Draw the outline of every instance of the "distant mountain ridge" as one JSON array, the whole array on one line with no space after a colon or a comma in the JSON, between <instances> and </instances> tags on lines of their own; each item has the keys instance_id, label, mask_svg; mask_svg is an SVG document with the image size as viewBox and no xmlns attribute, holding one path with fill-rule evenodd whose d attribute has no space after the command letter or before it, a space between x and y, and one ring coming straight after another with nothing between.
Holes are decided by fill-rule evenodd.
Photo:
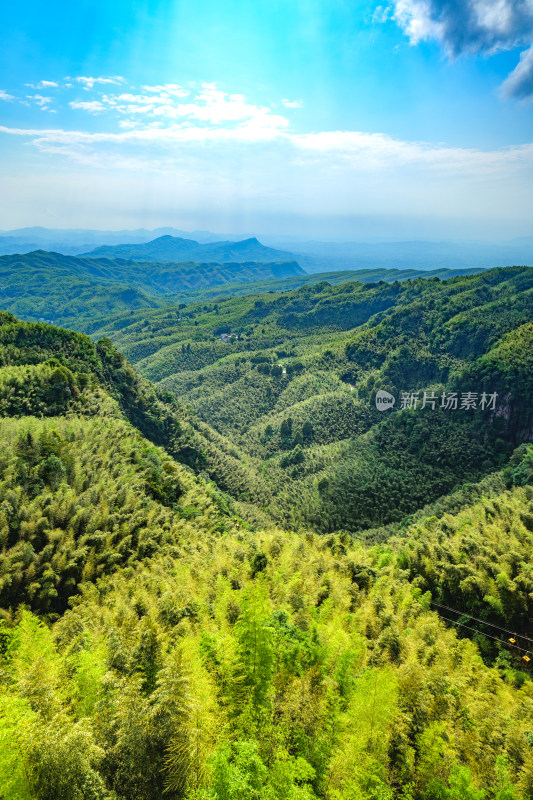
<instances>
[{"instance_id":1,"label":"distant mountain ridge","mask_svg":"<svg viewBox=\"0 0 533 800\"><path fill-rule=\"evenodd\" d=\"M130 260L102 258L82 258L39 250L28 254L0 256L0 308L30 320L44 320L85 330L89 322L110 315L161 306L189 292L236 282L252 282L306 276L304 270L294 261L266 263L252 261L220 263L198 263L190 261L178 263L135 262Z\"/></svg>"},{"instance_id":2,"label":"distant mountain ridge","mask_svg":"<svg viewBox=\"0 0 533 800\"><path fill-rule=\"evenodd\" d=\"M100 246L89 252L80 254L84 257L94 258L99 257L130 259L147 261L168 262L188 260L214 262L218 263L259 261L263 262L272 261L290 260L294 259L294 255L288 252L266 247L254 237L249 238L238 242L226 241L202 244L194 240L168 235L163 235L149 242L138 244L128 244L104 246Z\"/></svg>"},{"instance_id":3,"label":"distant mountain ridge","mask_svg":"<svg viewBox=\"0 0 533 800\"><path fill-rule=\"evenodd\" d=\"M142 228L130 230L51 229L38 226L0 231L0 254L28 253L40 249L70 255L88 254L92 257L99 248L145 245L170 238L181 241L181 245L169 254L115 253L99 253L113 258L120 257L144 260L197 261L264 261L295 260L308 273L354 270L399 269L431 270L444 269L484 269L515 265L533 265L533 237L525 236L508 241L496 242L415 240L337 241L304 240L294 236L281 236L242 231L238 233L201 230L187 231L172 227L161 227L150 230ZM260 236L262 250L258 251L256 235ZM243 244L248 250L247 256L242 255ZM222 253L216 251L219 245L223 245ZM201 245L201 251L194 245Z\"/></svg>"},{"instance_id":4,"label":"distant mountain ridge","mask_svg":"<svg viewBox=\"0 0 533 800\"><path fill-rule=\"evenodd\" d=\"M53 229L36 226L0 232L0 255L31 252L40 249L61 253L65 255L75 255L105 245L115 245L144 243L164 235L168 235L193 239L202 242L212 242L224 240L246 239L249 235L222 235L200 230L191 232L171 227L162 227L150 230L142 228L133 230L116 230L68 229Z\"/></svg>"}]
</instances>

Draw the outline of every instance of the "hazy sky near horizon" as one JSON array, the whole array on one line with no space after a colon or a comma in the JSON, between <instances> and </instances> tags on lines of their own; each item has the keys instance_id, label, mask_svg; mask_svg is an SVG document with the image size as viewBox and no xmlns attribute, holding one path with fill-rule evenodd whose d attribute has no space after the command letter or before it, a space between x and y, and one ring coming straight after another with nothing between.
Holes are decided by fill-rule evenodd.
<instances>
[{"instance_id":1,"label":"hazy sky near horizon","mask_svg":"<svg viewBox=\"0 0 533 800\"><path fill-rule=\"evenodd\" d=\"M179 228L294 235L312 238L453 238L508 239L533 233L533 0L395 0L378 3L367 0L201 0L195 3L172 0L56 1L29 0L3 8L3 46L0 56L0 230L34 225L115 229L171 225Z\"/></svg>"}]
</instances>

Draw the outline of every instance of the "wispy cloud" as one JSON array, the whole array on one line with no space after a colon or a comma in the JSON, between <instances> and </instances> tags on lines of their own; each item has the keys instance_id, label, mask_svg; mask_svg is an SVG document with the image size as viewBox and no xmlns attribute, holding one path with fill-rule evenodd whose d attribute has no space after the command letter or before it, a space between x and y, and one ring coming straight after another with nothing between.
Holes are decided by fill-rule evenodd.
<instances>
[{"instance_id":1,"label":"wispy cloud","mask_svg":"<svg viewBox=\"0 0 533 800\"><path fill-rule=\"evenodd\" d=\"M39 93L35 95L26 95L27 99L31 100L38 106L43 110L50 110L50 105L52 102L52 98L40 95Z\"/></svg>"},{"instance_id":2,"label":"wispy cloud","mask_svg":"<svg viewBox=\"0 0 533 800\"><path fill-rule=\"evenodd\" d=\"M0 100L9 101L14 99L14 96L9 94L3 90L0 90Z\"/></svg>"},{"instance_id":3,"label":"wispy cloud","mask_svg":"<svg viewBox=\"0 0 533 800\"><path fill-rule=\"evenodd\" d=\"M176 84L167 84L156 86L143 86L143 93L124 92L117 94L101 94L96 102L72 101L69 105L73 108L86 110L90 113L100 113L105 109L118 116L126 116L132 119L152 120L154 124L181 121L185 127L197 124L217 126L239 124L249 135L253 130L257 138L262 130L266 135L276 130L286 128L289 123L285 116L273 113L270 108L251 103L241 94L229 94L219 89L213 83L204 83L196 90L186 89Z\"/></svg>"},{"instance_id":4,"label":"wispy cloud","mask_svg":"<svg viewBox=\"0 0 533 800\"><path fill-rule=\"evenodd\" d=\"M24 85L28 87L35 89L57 88L59 85L57 82L45 80L42 80L36 83L28 83Z\"/></svg>"},{"instance_id":5,"label":"wispy cloud","mask_svg":"<svg viewBox=\"0 0 533 800\"><path fill-rule=\"evenodd\" d=\"M107 86L125 79L117 77L77 78L77 84L105 84L106 90L93 88L92 97L71 99L67 105L74 111L101 116L107 129L98 132L63 128L41 130L36 127L2 127L1 132L28 138L42 153L59 154L88 163L93 158L95 166L105 163L105 154L111 154L117 165L134 157L151 169L178 164L184 153L189 157L195 150L200 157L206 146L229 149L244 145L266 146L270 143L284 149L284 157L299 163L314 163L321 169L344 169L362 172L409 167L416 170L456 172L481 177L533 166L533 144L492 150L452 147L417 141L401 140L379 132L343 131L297 132L292 127L289 117L275 112L272 107L253 103L242 94L225 92L212 83L184 86L177 83L142 85L139 91L132 89L109 92ZM507 81L504 90L516 96L520 92L526 94L533 69L533 54L529 50ZM52 97L34 93L25 97L43 110L51 111ZM302 101L283 98L280 103L289 110L301 107ZM398 0L396 14L400 13L404 4L414 4L415 0ZM434 0L416 0L424 8ZM11 99L4 91L0 97Z\"/></svg>"},{"instance_id":6,"label":"wispy cloud","mask_svg":"<svg viewBox=\"0 0 533 800\"><path fill-rule=\"evenodd\" d=\"M112 92L95 86L90 95L80 92L80 83L66 92L62 114L75 114L76 128L71 130L66 122L56 126L35 123L35 102L44 109L49 98L39 94L30 95L34 122L0 126L0 134L30 145L58 167L53 181L46 182L21 160L11 178L20 191L33 198L36 211L52 203L58 214L98 213L112 216L119 209L132 215L149 206L155 220L201 208L198 214L274 214L282 220L297 209L299 214L327 218L349 214L414 215L420 220L433 215L442 227L453 214L465 231L476 218L482 230L527 225L533 198L533 144L492 149L452 147L434 143L396 138L385 133L347 130L300 131L291 122L290 109L285 116L275 113L280 99L267 106L252 102L242 94L226 93L212 83L183 87L177 84L144 85L137 89L125 85ZM78 210L65 209L65 196L75 196L80 191Z\"/></svg>"},{"instance_id":7,"label":"wispy cloud","mask_svg":"<svg viewBox=\"0 0 533 800\"><path fill-rule=\"evenodd\" d=\"M73 78L65 78L66 81L75 81L83 85L88 90L92 89L95 85L118 84L125 83L125 79L121 76L103 77L94 77L81 76Z\"/></svg>"},{"instance_id":8,"label":"wispy cloud","mask_svg":"<svg viewBox=\"0 0 533 800\"><path fill-rule=\"evenodd\" d=\"M376 214L393 213L396 207L425 215L429 206L439 218L448 218L451 208L459 218L481 217L498 222L514 213L521 220L533 201L533 143L493 149L467 148L396 138L385 133L347 130L300 131L291 122L290 108L286 115L275 113L280 100L267 106L255 103L242 94L224 92L212 83L184 87L178 84L144 85L137 89L124 85L114 92L95 86L90 95L69 88L62 111L76 112L76 129L70 129L66 123L56 127L33 124L0 126L0 133L30 144L46 157L61 163L64 176L76 173L104 188L113 181L118 188L133 180L140 198L146 182L158 187L157 196L171 208L181 196L185 204L230 206L281 209L301 209L301 213L346 214L346 207L364 213L371 206ZM116 201L132 203L129 190L117 188ZM35 93L30 100L46 110L47 97ZM85 115L99 115L98 121L86 119Z\"/></svg>"},{"instance_id":9,"label":"wispy cloud","mask_svg":"<svg viewBox=\"0 0 533 800\"><path fill-rule=\"evenodd\" d=\"M144 92L159 94L163 94L169 96L186 97L191 94L191 90L184 87L178 84L168 83L152 86L148 85L144 85L141 87Z\"/></svg>"},{"instance_id":10,"label":"wispy cloud","mask_svg":"<svg viewBox=\"0 0 533 800\"><path fill-rule=\"evenodd\" d=\"M91 101L75 101L69 102L69 106L74 109L78 109L90 112L91 113L98 113L102 112L106 110L107 106L101 102L97 100Z\"/></svg>"},{"instance_id":11,"label":"wispy cloud","mask_svg":"<svg viewBox=\"0 0 533 800\"><path fill-rule=\"evenodd\" d=\"M195 155L200 159L206 155L205 146L212 145L220 158L222 146L234 152L234 145L263 146L274 143L295 165L305 164L332 171L341 170L359 174L407 168L435 176L452 174L479 179L503 176L533 168L533 144L489 150L449 147L429 143L396 139L385 134L350 131L336 131L300 134L270 125L263 126L261 117L255 117L242 124L226 127L173 124L162 127L155 124L133 128L126 126L119 132L92 132L79 130L12 128L1 126L0 132L30 139L40 151L52 154L62 154L75 160L79 158L85 163L92 158L95 166L106 164L104 154L111 154L114 160L119 153L130 161L133 153L147 169L179 165L184 157Z\"/></svg>"},{"instance_id":12,"label":"wispy cloud","mask_svg":"<svg viewBox=\"0 0 533 800\"><path fill-rule=\"evenodd\" d=\"M390 18L392 11L391 7L387 5L378 5L374 10L372 17L372 22L375 24L381 24L386 22Z\"/></svg>"},{"instance_id":13,"label":"wispy cloud","mask_svg":"<svg viewBox=\"0 0 533 800\"><path fill-rule=\"evenodd\" d=\"M508 175L526 168L533 169L533 144L489 150L470 148L450 147L423 142L400 140L381 133L370 133L347 131L296 134L291 137L293 143L317 162L321 161L355 173L370 172L398 171L404 168L433 176L451 174L478 179Z\"/></svg>"},{"instance_id":14,"label":"wispy cloud","mask_svg":"<svg viewBox=\"0 0 533 800\"><path fill-rule=\"evenodd\" d=\"M533 99L533 46L521 54L519 63L513 71L504 82L501 87L502 94L507 97L513 97L521 99Z\"/></svg>"},{"instance_id":15,"label":"wispy cloud","mask_svg":"<svg viewBox=\"0 0 533 800\"><path fill-rule=\"evenodd\" d=\"M533 45L533 0L395 0L393 17L408 36L413 45L424 39L433 39L439 42L451 57L469 54L483 53L487 55ZM528 50L522 54L520 63L504 85L504 94L523 99L533 95L532 67Z\"/></svg>"}]
</instances>

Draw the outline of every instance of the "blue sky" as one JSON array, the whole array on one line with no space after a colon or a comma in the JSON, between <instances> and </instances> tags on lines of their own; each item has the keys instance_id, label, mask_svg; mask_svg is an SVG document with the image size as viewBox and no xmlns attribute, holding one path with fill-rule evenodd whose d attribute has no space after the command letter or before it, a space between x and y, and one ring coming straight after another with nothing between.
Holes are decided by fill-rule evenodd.
<instances>
[{"instance_id":1,"label":"blue sky","mask_svg":"<svg viewBox=\"0 0 533 800\"><path fill-rule=\"evenodd\" d=\"M3 9L3 46L0 56L0 174L3 184L0 230L30 225L112 228L167 225L230 232L276 233L325 238L467 238L502 239L531 234L533 199L533 0L395 0L390 3L351 0L225 0L190 3L171 0L53 3L30 1Z\"/></svg>"}]
</instances>

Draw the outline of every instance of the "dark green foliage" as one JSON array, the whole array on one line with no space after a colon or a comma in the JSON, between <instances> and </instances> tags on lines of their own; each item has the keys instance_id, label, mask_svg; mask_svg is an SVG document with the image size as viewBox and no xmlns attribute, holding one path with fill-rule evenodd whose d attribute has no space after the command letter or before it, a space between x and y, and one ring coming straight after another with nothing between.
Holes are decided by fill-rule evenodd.
<instances>
[{"instance_id":1,"label":"dark green foliage","mask_svg":"<svg viewBox=\"0 0 533 800\"><path fill-rule=\"evenodd\" d=\"M510 445L499 447L497 443L501 428L498 424L484 425L464 417L457 419L440 412L419 413L407 410L400 415L390 417L363 441L356 439L347 447L340 465L332 468L328 477L328 486L321 495L321 503L315 525L324 530L337 530L347 520L363 529L400 520L425 504L427 499L449 494L460 481L476 481L487 471L501 468L512 449Z\"/></svg>"},{"instance_id":2,"label":"dark green foliage","mask_svg":"<svg viewBox=\"0 0 533 800\"><path fill-rule=\"evenodd\" d=\"M533 446L522 444L515 452L511 458L509 463L509 467L505 470L505 474L512 485L523 486L533 484Z\"/></svg>"},{"instance_id":3,"label":"dark green foliage","mask_svg":"<svg viewBox=\"0 0 533 800\"><path fill-rule=\"evenodd\" d=\"M259 573L265 570L268 563L268 559L265 553L260 552L255 554L252 561L252 570L251 574L253 578Z\"/></svg>"},{"instance_id":4,"label":"dark green foliage","mask_svg":"<svg viewBox=\"0 0 533 800\"><path fill-rule=\"evenodd\" d=\"M311 524L320 530L375 528L395 522L462 486L502 467L516 445L531 438L533 429L532 378L533 269L515 267L441 281L417 279L403 283L346 283L336 287L324 282L283 293L219 300L215 305L187 305L187 318L177 323L169 311L156 311L123 327L110 323L105 331L131 357L139 371L189 404L201 420L232 445L228 448L246 474L247 489L236 496L254 500L285 525ZM498 392L497 412L441 412L439 408L400 413L400 392L426 391L440 398L443 391ZM385 418L374 408L377 390L392 392L398 401ZM240 335L231 346L214 337L222 330ZM244 481L224 478L221 486L231 492ZM208 466L207 472L219 483L222 475Z\"/></svg>"},{"instance_id":5,"label":"dark green foliage","mask_svg":"<svg viewBox=\"0 0 533 800\"><path fill-rule=\"evenodd\" d=\"M9 314L1 313L0 321L0 416L51 416L64 413L79 413L89 416L101 413L99 394L104 390L115 398L127 419L152 441L165 447L178 461L216 480L219 487L237 497L262 497L261 480L256 476L250 475L230 452L231 446L207 426L195 423L187 409L168 392L158 390L135 372L124 356L115 349L110 340L104 339L95 346L87 336L37 323L22 323ZM168 501L173 502L179 498L169 496Z\"/></svg>"}]
</instances>

